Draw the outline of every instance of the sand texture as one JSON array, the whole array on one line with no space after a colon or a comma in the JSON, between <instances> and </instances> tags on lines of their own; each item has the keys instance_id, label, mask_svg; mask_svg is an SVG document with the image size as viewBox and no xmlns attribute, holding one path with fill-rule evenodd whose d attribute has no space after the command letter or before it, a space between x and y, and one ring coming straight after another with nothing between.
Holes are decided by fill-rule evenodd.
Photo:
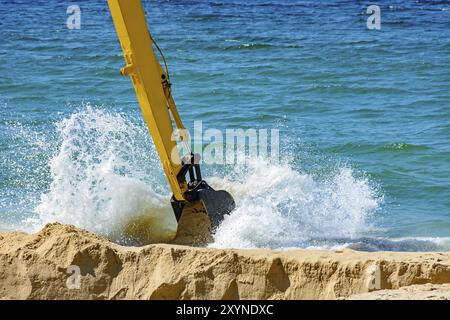
<instances>
[{"instance_id":1,"label":"sand texture","mask_svg":"<svg viewBox=\"0 0 450 320\"><path fill-rule=\"evenodd\" d=\"M54 223L46 226L36 234L9 232L0 234L0 299L337 299L402 299L444 299L450 297L450 253L406 253L384 252L369 253L347 250L335 252L331 251L293 250L287 251L218 249L170 244L155 244L142 247L126 247L115 244L102 237L73 226ZM79 282L74 281L75 276L67 273L77 267L80 271ZM188 235L184 234L184 240L189 239Z\"/></svg>"}]
</instances>

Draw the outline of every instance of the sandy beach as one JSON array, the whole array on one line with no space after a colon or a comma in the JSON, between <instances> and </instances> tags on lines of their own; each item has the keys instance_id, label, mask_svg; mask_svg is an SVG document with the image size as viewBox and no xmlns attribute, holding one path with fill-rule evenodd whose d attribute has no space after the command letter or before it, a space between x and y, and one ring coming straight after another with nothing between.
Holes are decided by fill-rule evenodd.
<instances>
[{"instance_id":1,"label":"sandy beach","mask_svg":"<svg viewBox=\"0 0 450 320\"><path fill-rule=\"evenodd\" d=\"M293 250L286 251L217 249L170 244L156 244L139 247L126 247L115 244L102 237L70 225L56 223L45 226L41 231L34 234L19 232L0 233L0 299L446 299L450 297L450 253L440 253L358 252L350 250L336 251ZM74 267L80 270L78 286L74 287L73 276L69 271Z\"/></svg>"}]
</instances>

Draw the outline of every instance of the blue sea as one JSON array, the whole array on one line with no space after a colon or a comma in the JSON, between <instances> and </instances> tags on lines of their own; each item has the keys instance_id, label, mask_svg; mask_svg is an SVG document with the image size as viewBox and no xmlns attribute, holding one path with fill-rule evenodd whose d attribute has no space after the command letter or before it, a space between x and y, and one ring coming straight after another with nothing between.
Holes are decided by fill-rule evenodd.
<instances>
[{"instance_id":1,"label":"blue sea","mask_svg":"<svg viewBox=\"0 0 450 320\"><path fill-rule=\"evenodd\" d=\"M257 248L303 248L416 251L450 250L450 1L255 1L143 1L150 31L164 52L170 71L174 98L186 126L192 130L195 121L202 121L203 129L278 129L280 137L280 163L249 159L246 164L204 166L204 176L214 186L228 189L236 199L237 207L215 231L213 247ZM106 1L86 1L0 0L0 229L34 232L49 222L69 223L109 237L114 241L127 244L119 229L127 220L153 210L170 210L170 193L158 158L148 133L130 80L119 73L124 61ZM81 29L67 29L67 9L69 5L78 5L81 10ZM367 7L374 4L380 7L381 30L367 29Z\"/></svg>"}]
</instances>

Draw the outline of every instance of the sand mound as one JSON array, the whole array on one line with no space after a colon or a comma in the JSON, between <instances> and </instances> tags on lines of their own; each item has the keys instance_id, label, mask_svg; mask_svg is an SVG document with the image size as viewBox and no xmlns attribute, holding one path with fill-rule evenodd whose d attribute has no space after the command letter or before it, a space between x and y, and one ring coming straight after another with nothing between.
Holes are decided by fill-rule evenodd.
<instances>
[{"instance_id":1,"label":"sand mound","mask_svg":"<svg viewBox=\"0 0 450 320\"><path fill-rule=\"evenodd\" d=\"M254 250L227 250L189 247L170 244L149 245L141 248L118 246L99 236L72 226L54 223L48 225L39 232L31 235L18 232L0 233L0 299L223 299L326 299L343 298L366 292L371 288L392 289L418 284L450 284L450 253L366 253L350 251L337 252L300 250L288 251ZM415 287L399 289L414 295ZM449 286L440 286L440 292L444 290L447 298ZM68 270L72 272L79 268L80 276L68 274ZM384 290L377 293L384 295Z\"/></svg>"}]
</instances>

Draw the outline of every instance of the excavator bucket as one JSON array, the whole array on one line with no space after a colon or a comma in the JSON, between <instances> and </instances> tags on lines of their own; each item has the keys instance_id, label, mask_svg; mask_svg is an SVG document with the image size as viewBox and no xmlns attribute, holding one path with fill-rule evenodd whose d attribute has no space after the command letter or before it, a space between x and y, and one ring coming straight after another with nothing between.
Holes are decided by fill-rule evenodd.
<instances>
[{"instance_id":1,"label":"excavator bucket","mask_svg":"<svg viewBox=\"0 0 450 320\"><path fill-rule=\"evenodd\" d=\"M211 221L211 225L213 229L217 228L223 220L225 215L230 214L235 207L235 203L233 198L228 192L223 190L204 189L199 191L199 199L203 205Z\"/></svg>"},{"instance_id":2,"label":"excavator bucket","mask_svg":"<svg viewBox=\"0 0 450 320\"><path fill-rule=\"evenodd\" d=\"M195 181L189 184L191 188L185 194L187 201L177 201L173 195L171 202L177 221L180 221L184 209L187 203L200 204L203 210L200 210L207 214L211 222L211 226L213 230L218 227L226 215L230 214L235 208L235 202L232 196L227 191L221 190L215 190L206 183L201 177L197 176L200 179L192 178L191 176L191 181ZM196 168L196 171L200 175L198 164L192 166Z\"/></svg>"}]
</instances>

